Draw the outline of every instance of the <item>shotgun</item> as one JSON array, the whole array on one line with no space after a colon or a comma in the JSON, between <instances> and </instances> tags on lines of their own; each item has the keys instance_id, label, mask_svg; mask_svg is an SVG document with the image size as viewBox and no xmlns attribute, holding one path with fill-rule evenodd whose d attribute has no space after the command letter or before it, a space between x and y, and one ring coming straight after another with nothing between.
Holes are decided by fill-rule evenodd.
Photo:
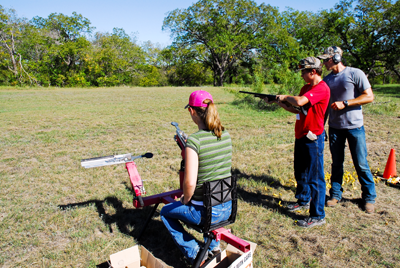
<instances>
[{"instance_id":1,"label":"shotgun","mask_svg":"<svg viewBox=\"0 0 400 268\"><path fill-rule=\"evenodd\" d=\"M277 100L277 99L276 95L266 94L252 92L244 91L239 91L239 93L249 94L254 96L255 97L263 99L268 98L268 102L273 101ZM300 106L295 106L286 101L283 102L286 106L290 107L290 106L292 107L299 112L300 112L306 116L307 116L308 111L309 107L308 105L304 105L308 107Z\"/></svg>"}]
</instances>

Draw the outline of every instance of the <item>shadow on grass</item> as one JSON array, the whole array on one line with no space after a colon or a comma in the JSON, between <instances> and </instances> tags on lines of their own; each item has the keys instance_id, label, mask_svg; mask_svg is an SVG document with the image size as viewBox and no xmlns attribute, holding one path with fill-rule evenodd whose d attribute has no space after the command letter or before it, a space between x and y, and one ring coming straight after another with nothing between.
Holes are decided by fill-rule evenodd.
<instances>
[{"instance_id":1,"label":"shadow on grass","mask_svg":"<svg viewBox=\"0 0 400 268\"><path fill-rule=\"evenodd\" d=\"M253 204L260 205L267 208L271 209L283 215L285 215L295 220L302 219L305 217L303 215L299 215L294 212L291 212L286 209L286 202L280 206L279 204L280 198L276 198L268 195L262 194L259 192L255 193L249 192L239 187L237 189L238 197L242 199L244 201Z\"/></svg>"},{"instance_id":2,"label":"shadow on grass","mask_svg":"<svg viewBox=\"0 0 400 268\"><path fill-rule=\"evenodd\" d=\"M59 205L58 207L63 210L72 209L89 206L94 204L97 210L99 216L102 220L107 226L110 233L114 233L113 232L111 224L115 223L119 231L124 234L128 235L133 236L133 233L129 231L129 226L137 224L141 222L136 219L142 215L145 210L130 209L124 208L122 202L117 198L113 196L109 196L102 200L96 199L89 200L84 202L74 203L63 205ZM113 215L107 214L104 205L106 204L111 206L115 209L115 213Z\"/></svg>"},{"instance_id":3,"label":"shadow on grass","mask_svg":"<svg viewBox=\"0 0 400 268\"><path fill-rule=\"evenodd\" d=\"M282 188L286 190L291 190L289 191L295 192L295 188L293 187L282 185L280 181L271 176L265 175L258 176L256 175L250 175L241 171L238 169L232 169L232 175L234 175L238 178L250 179L268 184L268 187L277 189Z\"/></svg>"},{"instance_id":4,"label":"shadow on grass","mask_svg":"<svg viewBox=\"0 0 400 268\"><path fill-rule=\"evenodd\" d=\"M349 202L354 204L358 206L360 210L364 211L365 209L365 200L364 202L362 198L349 199L347 198L342 198L339 204L345 202ZM326 200L329 200L330 197L326 196Z\"/></svg>"},{"instance_id":5,"label":"shadow on grass","mask_svg":"<svg viewBox=\"0 0 400 268\"><path fill-rule=\"evenodd\" d=\"M240 198L245 202L253 204L262 206L273 210L279 213L287 216L295 220L304 218L304 215L299 215L294 212L291 212L286 209L287 202L282 202L282 199L261 193L260 191L254 192L247 191L239 186L237 187L238 198ZM281 188L295 192L295 188L282 185L279 181L270 176L265 175L259 176L251 176L237 169L233 169L232 174L237 176L240 178L250 179L267 183L271 187L277 189ZM281 205L279 205L279 201L281 201Z\"/></svg>"},{"instance_id":6,"label":"shadow on grass","mask_svg":"<svg viewBox=\"0 0 400 268\"><path fill-rule=\"evenodd\" d=\"M383 86L379 85L375 85L373 89L374 92L378 92L382 94L388 94L393 95L392 97L400 98L399 91L400 93L400 85L389 85Z\"/></svg>"},{"instance_id":7,"label":"shadow on grass","mask_svg":"<svg viewBox=\"0 0 400 268\"><path fill-rule=\"evenodd\" d=\"M109 196L102 200L94 199L83 202L67 204L58 206L61 210L74 209L89 206L94 204L97 210L99 216L107 226L110 233L113 233L112 226L115 223L120 232L133 238L137 239L142 231L145 222L154 207L146 207L142 209L127 208L123 207L123 202L113 196ZM140 238L140 244L147 248L155 257L160 259L169 265L177 268L186 267L184 261L183 255L173 241L162 221L155 219L159 217L159 213L156 211L147 227ZM111 206L115 209L115 213L111 215L106 213L105 204ZM96 266L100 268L109 268L107 261ZM134 241L131 246L136 244ZM132 231L129 230L133 227Z\"/></svg>"}]
</instances>

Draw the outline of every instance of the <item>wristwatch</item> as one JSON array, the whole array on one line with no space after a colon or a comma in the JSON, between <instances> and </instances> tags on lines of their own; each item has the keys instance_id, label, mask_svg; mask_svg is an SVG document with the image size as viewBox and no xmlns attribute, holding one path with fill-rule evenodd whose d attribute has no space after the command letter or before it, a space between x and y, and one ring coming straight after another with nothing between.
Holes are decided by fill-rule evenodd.
<instances>
[{"instance_id":1,"label":"wristwatch","mask_svg":"<svg viewBox=\"0 0 400 268\"><path fill-rule=\"evenodd\" d=\"M348 107L348 101L346 100L344 100L343 103L345 107Z\"/></svg>"}]
</instances>

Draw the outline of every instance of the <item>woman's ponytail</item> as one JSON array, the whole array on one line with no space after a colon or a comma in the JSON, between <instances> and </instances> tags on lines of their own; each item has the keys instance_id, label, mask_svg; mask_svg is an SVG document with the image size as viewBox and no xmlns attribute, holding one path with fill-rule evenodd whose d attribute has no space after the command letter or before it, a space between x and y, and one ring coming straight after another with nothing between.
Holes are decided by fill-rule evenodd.
<instances>
[{"instance_id":1,"label":"woman's ponytail","mask_svg":"<svg viewBox=\"0 0 400 268\"><path fill-rule=\"evenodd\" d=\"M205 124L208 130L213 132L216 137L221 140L222 132L224 128L221 123L217 109L215 105L211 100L207 99L202 102L208 105L207 106L206 108L200 107L191 107L194 109Z\"/></svg>"}]
</instances>

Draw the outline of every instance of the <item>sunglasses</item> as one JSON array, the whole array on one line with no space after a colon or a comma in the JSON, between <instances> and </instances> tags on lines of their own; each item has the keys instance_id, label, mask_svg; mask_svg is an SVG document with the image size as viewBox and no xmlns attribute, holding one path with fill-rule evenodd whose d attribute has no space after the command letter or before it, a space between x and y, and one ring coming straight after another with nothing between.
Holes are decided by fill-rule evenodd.
<instances>
[{"instance_id":1,"label":"sunglasses","mask_svg":"<svg viewBox=\"0 0 400 268\"><path fill-rule=\"evenodd\" d=\"M323 59L323 63L329 62L328 61L332 58L325 58L327 59Z\"/></svg>"}]
</instances>

